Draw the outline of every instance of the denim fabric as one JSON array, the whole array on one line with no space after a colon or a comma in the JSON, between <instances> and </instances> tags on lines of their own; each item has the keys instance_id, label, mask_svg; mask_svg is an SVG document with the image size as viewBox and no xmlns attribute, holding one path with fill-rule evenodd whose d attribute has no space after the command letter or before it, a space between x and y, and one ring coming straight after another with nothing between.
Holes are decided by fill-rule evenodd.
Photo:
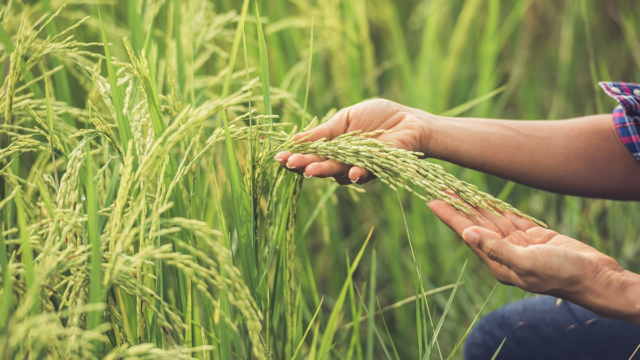
<instances>
[{"instance_id":1,"label":"denim fabric","mask_svg":"<svg viewBox=\"0 0 640 360\"><path fill-rule=\"evenodd\" d=\"M557 298L548 296L537 296L512 303L491 313L476 324L468 336L464 349L464 360L490 360L503 340L506 340L496 359L502 360L579 359L586 360L629 359L640 344L640 326L625 322L601 317L586 309L566 301L557 302ZM634 358L640 359L640 349Z\"/></svg>"}]
</instances>

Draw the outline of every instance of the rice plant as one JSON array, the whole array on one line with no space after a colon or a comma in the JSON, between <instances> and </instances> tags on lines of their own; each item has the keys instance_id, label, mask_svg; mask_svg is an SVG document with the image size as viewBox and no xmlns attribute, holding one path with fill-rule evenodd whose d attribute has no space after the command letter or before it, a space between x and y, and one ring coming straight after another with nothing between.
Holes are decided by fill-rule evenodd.
<instances>
[{"instance_id":1,"label":"rice plant","mask_svg":"<svg viewBox=\"0 0 640 360\"><path fill-rule=\"evenodd\" d=\"M65 2L51 0L29 3L10 1L0 5L0 62L3 66L0 105L0 160L3 197L0 201L0 353L2 358L121 358L278 359L454 357L465 332L485 306L517 296L514 289L495 289L487 274L466 273L462 251L426 211L425 201L442 198L463 213L474 214L466 203L492 210L510 210L535 220L504 201L510 193L528 191L426 160L419 154L393 148L375 139L381 132L346 134L331 141L295 141L295 134L330 118L335 109L384 92L405 94L409 106L424 100L425 109L455 115L466 112L514 111L507 106L515 78L499 99L500 74L493 73L500 49L515 39L532 2L517 2L502 21L495 1L488 0L491 23L476 24L471 17L484 1L456 1L460 13L452 13L449 2L333 1L187 1ZM281 150L314 153L372 170L382 183L365 188L336 186L318 179L307 180L283 170L272 158ZM480 82L463 95L455 69L464 65L466 35L475 29L484 30ZM627 221L619 204L571 202L575 222L584 222L580 208L615 225ZM455 20L451 44L444 50L439 34L446 14ZM530 201L515 205L539 216L541 194L533 193ZM397 58L375 56L390 43ZM411 80L413 74L432 79L433 86ZM384 219L370 208L392 208ZM344 204L363 213L345 216ZM413 27L405 39L402 17ZM545 215L555 225L573 227ZM415 7L414 16L399 13ZM434 96L437 84L443 85L438 97ZM417 53L408 44L421 44Z\"/></svg>"}]
</instances>

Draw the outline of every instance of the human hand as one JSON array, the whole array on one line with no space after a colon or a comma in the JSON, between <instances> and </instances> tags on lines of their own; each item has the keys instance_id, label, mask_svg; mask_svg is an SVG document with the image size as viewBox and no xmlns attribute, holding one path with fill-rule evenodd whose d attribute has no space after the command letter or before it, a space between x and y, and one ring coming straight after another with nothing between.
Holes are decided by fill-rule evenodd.
<instances>
[{"instance_id":1,"label":"human hand","mask_svg":"<svg viewBox=\"0 0 640 360\"><path fill-rule=\"evenodd\" d=\"M476 209L477 218L462 214L440 200L429 202L429 206L444 223L463 238L464 242L485 262L495 277L502 283L516 286L530 292L552 295L568 300L603 315L640 323L640 307L636 301L637 289L640 282L640 276L624 269L617 261L582 242L541 227L528 220L507 212L502 213L502 218L485 209Z\"/></svg>"},{"instance_id":2,"label":"human hand","mask_svg":"<svg viewBox=\"0 0 640 360\"><path fill-rule=\"evenodd\" d=\"M381 129L392 130L392 132L380 135L377 139L391 143L398 148L426 153L432 138L432 124L435 120L434 116L423 111L404 106L388 100L380 99L376 99L363 102L341 110L329 121L311 130L298 135L297 139L313 134L307 141L311 141L323 138L332 139L342 134L358 130L365 132ZM333 177L339 183L343 185L354 183L362 184L374 178L370 172L365 169L348 165L313 154L293 154L288 151L277 153L276 159L281 165L292 171L302 174L306 177Z\"/></svg>"}]
</instances>

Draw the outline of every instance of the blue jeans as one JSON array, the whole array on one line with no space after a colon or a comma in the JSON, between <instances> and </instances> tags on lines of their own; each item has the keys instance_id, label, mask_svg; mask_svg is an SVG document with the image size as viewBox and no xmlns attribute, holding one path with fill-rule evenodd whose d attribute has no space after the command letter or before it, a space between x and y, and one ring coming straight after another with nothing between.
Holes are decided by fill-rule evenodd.
<instances>
[{"instance_id":1,"label":"blue jeans","mask_svg":"<svg viewBox=\"0 0 640 360\"><path fill-rule=\"evenodd\" d=\"M506 340L496 359L502 360L577 359L586 360L629 359L640 344L640 326L625 322L601 317L586 309L566 301L557 304L557 298L548 296L537 296L512 303L491 313L476 324L468 336L464 349L464 360L490 360L503 340ZM640 349L634 358L640 359Z\"/></svg>"}]
</instances>

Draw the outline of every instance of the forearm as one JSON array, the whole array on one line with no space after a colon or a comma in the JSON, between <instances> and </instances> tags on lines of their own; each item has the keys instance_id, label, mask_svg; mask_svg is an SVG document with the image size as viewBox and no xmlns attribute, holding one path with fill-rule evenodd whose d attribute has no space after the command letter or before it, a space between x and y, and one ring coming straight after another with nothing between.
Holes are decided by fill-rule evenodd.
<instances>
[{"instance_id":1,"label":"forearm","mask_svg":"<svg viewBox=\"0 0 640 360\"><path fill-rule=\"evenodd\" d=\"M631 200L640 200L640 187L634 186L640 180L640 165L626 148L617 135L610 115L597 115L577 119L549 121L523 121L436 117L429 120L432 135L426 153L430 156L537 188L558 193L591 197Z\"/></svg>"},{"instance_id":2,"label":"forearm","mask_svg":"<svg viewBox=\"0 0 640 360\"><path fill-rule=\"evenodd\" d=\"M623 269L617 270L610 269L602 272L582 288L577 291L569 293L561 297L576 304L589 309L594 312L603 316L631 322L640 325L640 275Z\"/></svg>"}]
</instances>

